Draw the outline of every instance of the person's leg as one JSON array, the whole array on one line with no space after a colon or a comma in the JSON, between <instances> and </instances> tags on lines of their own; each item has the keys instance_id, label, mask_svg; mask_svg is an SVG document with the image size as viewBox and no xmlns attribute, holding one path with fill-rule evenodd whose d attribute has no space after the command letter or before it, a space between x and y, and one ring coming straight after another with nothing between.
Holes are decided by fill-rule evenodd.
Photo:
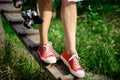
<instances>
[{"instance_id":1,"label":"person's leg","mask_svg":"<svg viewBox=\"0 0 120 80\"><path fill-rule=\"evenodd\" d=\"M52 47L52 44L49 43L48 36L48 32L49 28L52 15L52 0L38 0L37 4L38 6L37 7L38 9L36 10L40 10L37 12L40 12L40 16L41 15L43 19L43 23L39 25L40 40L40 44L38 48L38 52L40 56L41 60L47 63L56 63L56 59L55 54L56 53Z\"/></svg>"},{"instance_id":2,"label":"person's leg","mask_svg":"<svg viewBox=\"0 0 120 80\"><path fill-rule=\"evenodd\" d=\"M48 32L49 28L52 15L52 0L38 0L38 8L41 16L43 20L43 23L39 25L40 39L40 44L47 44L48 42Z\"/></svg>"},{"instance_id":3,"label":"person's leg","mask_svg":"<svg viewBox=\"0 0 120 80\"><path fill-rule=\"evenodd\" d=\"M78 55L76 49L76 30L77 14L76 3L74 2L68 2L68 0L62 0L61 13L61 17L64 28L65 38L66 46L66 50L63 50L65 51L61 54L61 58L63 61L68 67L71 73L77 77L81 77L81 78L85 76L85 73L81 66L80 67Z\"/></svg>"},{"instance_id":4,"label":"person's leg","mask_svg":"<svg viewBox=\"0 0 120 80\"><path fill-rule=\"evenodd\" d=\"M76 6L75 2L69 2L66 0L62 0L61 13L61 17L64 28L65 35L66 47L67 52L70 53L76 52L76 43L75 39L76 33L76 20L77 22L76 18L77 20L77 15Z\"/></svg>"}]
</instances>

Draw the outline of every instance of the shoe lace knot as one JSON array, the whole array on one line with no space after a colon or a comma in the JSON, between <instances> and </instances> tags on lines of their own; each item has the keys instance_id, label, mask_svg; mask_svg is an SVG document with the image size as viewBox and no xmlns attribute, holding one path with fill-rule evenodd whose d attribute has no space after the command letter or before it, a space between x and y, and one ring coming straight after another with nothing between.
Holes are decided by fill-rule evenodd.
<instances>
[{"instance_id":1,"label":"shoe lace knot","mask_svg":"<svg viewBox=\"0 0 120 80\"><path fill-rule=\"evenodd\" d=\"M52 50L51 46L52 48L51 44L46 44L43 48L45 52L46 50L46 52L48 55L52 52ZM48 54L48 53L49 53L49 54Z\"/></svg>"},{"instance_id":2,"label":"shoe lace knot","mask_svg":"<svg viewBox=\"0 0 120 80\"><path fill-rule=\"evenodd\" d=\"M74 60L73 61L74 66L76 66L76 68L80 68L79 61L80 58L79 57L77 53L74 53L69 59L68 61Z\"/></svg>"},{"instance_id":3,"label":"shoe lace knot","mask_svg":"<svg viewBox=\"0 0 120 80\"><path fill-rule=\"evenodd\" d=\"M50 44L47 44L43 47L46 52L46 56L47 54L48 56L53 54L53 52L54 52L52 47L52 43L48 43Z\"/></svg>"}]
</instances>

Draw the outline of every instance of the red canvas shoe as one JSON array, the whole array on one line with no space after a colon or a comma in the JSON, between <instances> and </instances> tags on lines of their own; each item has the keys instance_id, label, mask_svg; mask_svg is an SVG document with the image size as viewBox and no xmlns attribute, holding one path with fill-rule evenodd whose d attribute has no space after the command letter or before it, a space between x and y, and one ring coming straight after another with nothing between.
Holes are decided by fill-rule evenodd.
<instances>
[{"instance_id":1,"label":"red canvas shoe","mask_svg":"<svg viewBox=\"0 0 120 80\"><path fill-rule=\"evenodd\" d=\"M56 63L57 59L56 60L55 53L56 53L54 49L52 48L52 44L50 43L46 44L41 46L41 44L38 49L38 52L40 56L41 60L47 63Z\"/></svg>"},{"instance_id":2,"label":"red canvas shoe","mask_svg":"<svg viewBox=\"0 0 120 80\"><path fill-rule=\"evenodd\" d=\"M82 78L85 76L85 73L81 66L80 66L77 53L72 54L68 54L66 53L68 52L64 51L61 56L60 56L66 66L68 66L69 69L71 73L77 77Z\"/></svg>"}]
</instances>

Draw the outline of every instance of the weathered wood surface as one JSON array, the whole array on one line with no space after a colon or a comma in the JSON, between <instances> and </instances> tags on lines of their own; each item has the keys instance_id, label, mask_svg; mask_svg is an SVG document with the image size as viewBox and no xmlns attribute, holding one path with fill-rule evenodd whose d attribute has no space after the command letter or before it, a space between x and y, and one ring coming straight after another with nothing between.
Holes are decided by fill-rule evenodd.
<instances>
[{"instance_id":1,"label":"weathered wood surface","mask_svg":"<svg viewBox=\"0 0 120 80\"><path fill-rule=\"evenodd\" d=\"M0 0L0 3L12 3L12 0Z\"/></svg>"},{"instance_id":2,"label":"weathered wood surface","mask_svg":"<svg viewBox=\"0 0 120 80\"><path fill-rule=\"evenodd\" d=\"M23 23L24 21L24 20L21 15L21 13L4 13L4 14L9 22L10 23Z\"/></svg>"},{"instance_id":3,"label":"weathered wood surface","mask_svg":"<svg viewBox=\"0 0 120 80\"><path fill-rule=\"evenodd\" d=\"M13 29L18 32L16 33L22 36L32 35L36 35L39 34L39 30L31 29L27 29L22 25L24 24L11 24Z\"/></svg>"},{"instance_id":4,"label":"weathered wood surface","mask_svg":"<svg viewBox=\"0 0 120 80\"><path fill-rule=\"evenodd\" d=\"M0 3L0 11L8 12L9 13L20 12L20 9L15 8L13 4L11 3Z\"/></svg>"},{"instance_id":5,"label":"weathered wood surface","mask_svg":"<svg viewBox=\"0 0 120 80\"><path fill-rule=\"evenodd\" d=\"M0 15L0 52L2 50L5 42L5 34L2 23L1 14Z\"/></svg>"},{"instance_id":6,"label":"weathered wood surface","mask_svg":"<svg viewBox=\"0 0 120 80\"><path fill-rule=\"evenodd\" d=\"M39 58L39 54L38 54L37 50L39 43L39 34L38 30L31 29L31 30L24 28L23 24L22 23L23 20L20 14L21 13L15 13L17 12L12 13L8 13L10 11L12 10L10 9L13 9L14 12L14 8L12 8L14 6L9 6L9 9L7 4L0 4L0 9L0 10L4 10L2 11L8 10L8 12L7 11L2 13L2 14L6 20L9 24L12 29L13 29L16 34L26 47L30 53L34 56L36 60L40 65L48 74L49 78L52 80L81 80L83 79L78 79L72 75L68 69L60 59L58 54L55 54L58 60L57 63L53 64L49 64L45 63ZM2 6L4 5L4 7L1 7Z\"/></svg>"}]
</instances>

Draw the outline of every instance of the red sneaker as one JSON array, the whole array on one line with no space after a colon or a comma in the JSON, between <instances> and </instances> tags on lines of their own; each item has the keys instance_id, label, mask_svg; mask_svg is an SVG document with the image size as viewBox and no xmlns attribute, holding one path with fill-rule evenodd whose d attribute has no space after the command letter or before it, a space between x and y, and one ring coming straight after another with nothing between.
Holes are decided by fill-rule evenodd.
<instances>
[{"instance_id":1,"label":"red sneaker","mask_svg":"<svg viewBox=\"0 0 120 80\"><path fill-rule=\"evenodd\" d=\"M60 56L66 66L68 66L69 69L71 73L77 77L82 78L85 76L85 73L81 66L80 66L77 53L72 54L68 54L66 53L68 52L64 51L61 56Z\"/></svg>"},{"instance_id":2,"label":"red sneaker","mask_svg":"<svg viewBox=\"0 0 120 80\"><path fill-rule=\"evenodd\" d=\"M44 45L40 46L39 45L38 52L40 56L41 60L47 63L56 63L57 60L55 56L55 51L52 47L52 44L50 43Z\"/></svg>"}]
</instances>

